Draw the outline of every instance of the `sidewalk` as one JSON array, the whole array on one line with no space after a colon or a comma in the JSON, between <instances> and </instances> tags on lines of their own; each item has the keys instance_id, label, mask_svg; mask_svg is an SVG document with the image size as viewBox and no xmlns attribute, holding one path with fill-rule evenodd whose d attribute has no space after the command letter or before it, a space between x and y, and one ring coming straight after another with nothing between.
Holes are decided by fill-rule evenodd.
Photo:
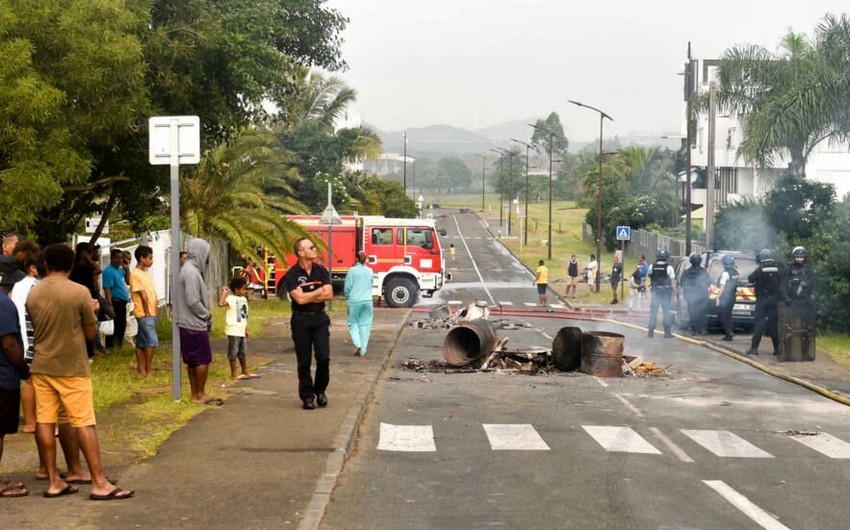
<instances>
[{"instance_id":1,"label":"sidewalk","mask_svg":"<svg viewBox=\"0 0 850 530\"><path fill-rule=\"evenodd\" d=\"M136 490L136 497L130 500L98 503L88 500L88 486L81 486L79 494L59 499L42 499L44 484L26 477L11 477L26 482L32 493L26 499L3 499L0 528L60 527L65 528L316 528L345 459L351 448L361 415L410 311L377 307L367 357L354 357L343 315L332 316L331 341L331 381L327 392L329 407L305 412L298 397L294 350L288 334L274 350L255 353L274 356L276 360L259 372L263 377L235 383L224 406L207 410L169 438L156 456L140 464L116 469L104 454L108 475L120 478L120 484ZM221 349L214 346L215 362L222 362Z\"/></svg>"}]
</instances>

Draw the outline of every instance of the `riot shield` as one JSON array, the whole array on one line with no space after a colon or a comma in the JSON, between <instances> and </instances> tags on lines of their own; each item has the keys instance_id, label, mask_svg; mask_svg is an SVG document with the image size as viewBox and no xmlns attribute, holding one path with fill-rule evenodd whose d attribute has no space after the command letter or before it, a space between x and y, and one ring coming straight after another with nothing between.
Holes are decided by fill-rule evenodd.
<instances>
[{"instance_id":1,"label":"riot shield","mask_svg":"<svg viewBox=\"0 0 850 530\"><path fill-rule=\"evenodd\" d=\"M781 362L815 361L815 310L813 302L805 301L794 301L791 306L780 302L778 316L779 322L780 348L777 360Z\"/></svg>"}]
</instances>

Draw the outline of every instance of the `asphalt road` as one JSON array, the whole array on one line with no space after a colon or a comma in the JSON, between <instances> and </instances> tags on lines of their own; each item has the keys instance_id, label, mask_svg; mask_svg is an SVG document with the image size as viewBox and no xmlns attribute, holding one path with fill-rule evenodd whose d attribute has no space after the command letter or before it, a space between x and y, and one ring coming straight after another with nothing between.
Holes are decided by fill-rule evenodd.
<instances>
[{"instance_id":1,"label":"asphalt road","mask_svg":"<svg viewBox=\"0 0 850 530\"><path fill-rule=\"evenodd\" d=\"M457 250L452 263L455 280L422 306L485 300L511 314L502 318L528 327L499 331L511 347L534 346L551 347L553 337L564 325L623 334L626 352L667 367L668 377L600 378L576 372L533 376L510 373L444 373L408 371L400 363L408 359L440 359L445 330L404 329L391 362L363 421L353 456L347 462L321 526L326 529L455 528L808 528L846 528L850 513L845 492L850 473L850 409L702 347L676 339L647 339L644 331L612 323L575 320L534 308L537 298L530 273L490 237L475 215L447 215L438 221ZM491 321L501 318L494 309Z\"/></svg>"}]
</instances>

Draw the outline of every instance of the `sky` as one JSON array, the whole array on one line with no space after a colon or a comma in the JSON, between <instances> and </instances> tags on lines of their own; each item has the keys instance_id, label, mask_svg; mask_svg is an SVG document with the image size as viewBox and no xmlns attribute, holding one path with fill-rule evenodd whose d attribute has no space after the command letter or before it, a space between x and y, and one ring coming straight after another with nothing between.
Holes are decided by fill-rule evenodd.
<instances>
[{"instance_id":1,"label":"sky","mask_svg":"<svg viewBox=\"0 0 850 530\"><path fill-rule=\"evenodd\" d=\"M693 58L715 58L733 46L758 44L774 52L788 30L810 35L826 13L841 14L848 0L713 0L705 3L682 0L615 0L578 2L574 0L328 0L326 4L350 19L343 33L343 56L350 68L338 75L359 94L357 109L363 121L384 131L444 124L473 129L558 112L569 140L586 141L598 138L599 114L567 103L571 99L602 109L615 121L605 121L605 136L634 134L682 134L682 71L690 41Z\"/></svg>"}]
</instances>

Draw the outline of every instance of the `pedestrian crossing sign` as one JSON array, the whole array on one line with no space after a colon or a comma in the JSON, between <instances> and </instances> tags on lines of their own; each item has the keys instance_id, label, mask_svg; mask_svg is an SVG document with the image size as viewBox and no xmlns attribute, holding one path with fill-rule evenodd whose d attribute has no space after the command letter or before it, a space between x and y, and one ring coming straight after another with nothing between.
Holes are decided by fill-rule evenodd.
<instances>
[{"instance_id":1,"label":"pedestrian crossing sign","mask_svg":"<svg viewBox=\"0 0 850 530\"><path fill-rule=\"evenodd\" d=\"M616 226L616 240L621 241L630 241L630 226Z\"/></svg>"}]
</instances>

